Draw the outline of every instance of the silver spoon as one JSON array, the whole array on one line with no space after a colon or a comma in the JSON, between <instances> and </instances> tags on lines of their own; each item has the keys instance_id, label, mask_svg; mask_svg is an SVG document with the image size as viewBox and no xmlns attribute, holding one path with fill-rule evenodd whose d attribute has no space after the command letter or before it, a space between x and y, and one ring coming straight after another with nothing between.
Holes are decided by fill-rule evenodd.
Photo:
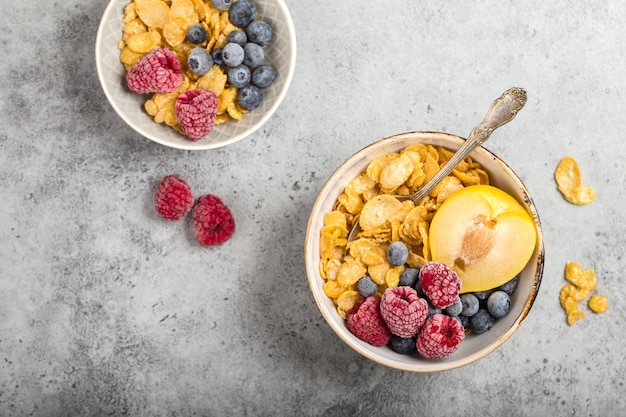
<instances>
[{"instance_id":1,"label":"silver spoon","mask_svg":"<svg viewBox=\"0 0 626 417\"><path fill-rule=\"evenodd\" d=\"M527 95L525 89L513 87L506 91L497 99L493 102L487 114L482 122L473 129L469 136L462 145L431 180L423 187L414 193L409 195L393 195L399 200L412 200L416 206L458 165L477 147L487 141L495 129L511 121L527 102ZM360 229L358 218L350 231L347 241L349 242L355 239Z\"/></svg>"}]
</instances>

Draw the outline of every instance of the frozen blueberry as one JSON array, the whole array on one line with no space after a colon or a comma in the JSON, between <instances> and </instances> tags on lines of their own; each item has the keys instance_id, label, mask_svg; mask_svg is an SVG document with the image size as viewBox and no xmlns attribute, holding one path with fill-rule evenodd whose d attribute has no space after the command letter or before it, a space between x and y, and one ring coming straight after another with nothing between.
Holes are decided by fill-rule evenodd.
<instances>
[{"instance_id":1,"label":"frozen blueberry","mask_svg":"<svg viewBox=\"0 0 626 417\"><path fill-rule=\"evenodd\" d=\"M247 43L244 47L244 64L251 68L254 68L262 64L264 57L264 52L263 48L259 45L255 43Z\"/></svg>"},{"instance_id":2,"label":"frozen blueberry","mask_svg":"<svg viewBox=\"0 0 626 417\"><path fill-rule=\"evenodd\" d=\"M394 351L400 354L410 354L416 350L416 338L403 338L396 335L392 335L391 342Z\"/></svg>"},{"instance_id":3,"label":"frozen blueberry","mask_svg":"<svg viewBox=\"0 0 626 417\"><path fill-rule=\"evenodd\" d=\"M400 241L395 241L390 244L387 250L387 258L390 264L394 266L400 266L405 264L407 260L409 253L408 249L404 243Z\"/></svg>"},{"instance_id":4,"label":"frozen blueberry","mask_svg":"<svg viewBox=\"0 0 626 417\"><path fill-rule=\"evenodd\" d=\"M360 294L364 297L373 296L378 290L378 286L370 277L366 275L357 281L357 288Z\"/></svg>"},{"instance_id":5,"label":"frozen blueberry","mask_svg":"<svg viewBox=\"0 0 626 417\"><path fill-rule=\"evenodd\" d=\"M235 43L228 43L223 47L222 54L222 60L227 66L231 67L235 67L243 63L244 55L244 50L239 44Z\"/></svg>"},{"instance_id":6,"label":"frozen blueberry","mask_svg":"<svg viewBox=\"0 0 626 417\"><path fill-rule=\"evenodd\" d=\"M487 301L487 308L490 314L495 318L501 318L507 315L511 308L510 296L506 292L502 291L494 291L489 297Z\"/></svg>"},{"instance_id":7,"label":"frozen blueberry","mask_svg":"<svg viewBox=\"0 0 626 417\"><path fill-rule=\"evenodd\" d=\"M188 54L187 62L189 67L195 74L199 75L203 75L207 73L213 65L213 61L211 56L209 52L204 48L199 47L194 49Z\"/></svg>"},{"instance_id":8,"label":"frozen blueberry","mask_svg":"<svg viewBox=\"0 0 626 417\"><path fill-rule=\"evenodd\" d=\"M456 303L449 306L445 308L446 313L450 316L458 316L461 312L463 309L463 305L460 301Z\"/></svg>"},{"instance_id":9,"label":"frozen blueberry","mask_svg":"<svg viewBox=\"0 0 626 417\"><path fill-rule=\"evenodd\" d=\"M461 315L459 315L458 318L460 322L465 329L468 329L470 326L470 322L471 318L467 316Z\"/></svg>"},{"instance_id":10,"label":"frozen blueberry","mask_svg":"<svg viewBox=\"0 0 626 417\"><path fill-rule=\"evenodd\" d=\"M496 289L496 290L500 290L506 292L509 296L513 294L517 288L519 281L519 275L497 288Z\"/></svg>"},{"instance_id":11,"label":"frozen blueberry","mask_svg":"<svg viewBox=\"0 0 626 417\"><path fill-rule=\"evenodd\" d=\"M443 310L436 308L429 303L428 302L428 307L427 318L428 318L436 314L441 314Z\"/></svg>"},{"instance_id":12,"label":"frozen blueberry","mask_svg":"<svg viewBox=\"0 0 626 417\"><path fill-rule=\"evenodd\" d=\"M188 28L187 33L187 38L191 43L196 44L200 44L205 41L207 37L207 33L203 26L199 24L194 24Z\"/></svg>"},{"instance_id":13,"label":"frozen blueberry","mask_svg":"<svg viewBox=\"0 0 626 417\"><path fill-rule=\"evenodd\" d=\"M247 37L246 33L242 30L240 29L236 29L238 30L234 30L227 35L227 43L236 43L243 47L247 44Z\"/></svg>"},{"instance_id":14,"label":"frozen blueberry","mask_svg":"<svg viewBox=\"0 0 626 417\"><path fill-rule=\"evenodd\" d=\"M260 45L264 46L270 43L272 39L272 32L271 28L267 22L261 20L257 20L249 24L246 29L246 33L249 41Z\"/></svg>"},{"instance_id":15,"label":"frozen blueberry","mask_svg":"<svg viewBox=\"0 0 626 417\"><path fill-rule=\"evenodd\" d=\"M260 65L254 69L252 75L252 82L260 88L265 88L272 84L276 77L277 76L276 71L272 66L268 65Z\"/></svg>"},{"instance_id":16,"label":"frozen blueberry","mask_svg":"<svg viewBox=\"0 0 626 417\"><path fill-rule=\"evenodd\" d=\"M235 26L242 28L246 27L253 21L256 16L256 7L247 0L239 0L231 5L229 12L229 21Z\"/></svg>"},{"instance_id":17,"label":"frozen blueberry","mask_svg":"<svg viewBox=\"0 0 626 417\"><path fill-rule=\"evenodd\" d=\"M489 291L481 291L479 292L473 292L472 294L478 299L480 307L486 307L486 302L491 292Z\"/></svg>"},{"instance_id":18,"label":"frozen blueberry","mask_svg":"<svg viewBox=\"0 0 626 417\"><path fill-rule=\"evenodd\" d=\"M222 48L215 48L211 53L212 58L215 65L221 66L225 65L222 59Z\"/></svg>"},{"instance_id":19,"label":"frozen blueberry","mask_svg":"<svg viewBox=\"0 0 626 417\"><path fill-rule=\"evenodd\" d=\"M242 64L238 66L230 68L227 73L227 80L230 85L237 88L240 88L248 84L249 84L251 76L250 71L247 66Z\"/></svg>"},{"instance_id":20,"label":"frozen blueberry","mask_svg":"<svg viewBox=\"0 0 626 417\"><path fill-rule=\"evenodd\" d=\"M418 282L419 278L419 269L413 268L406 268L402 273L400 277L399 284L401 286L408 286L414 288Z\"/></svg>"},{"instance_id":21,"label":"frozen blueberry","mask_svg":"<svg viewBox=\"0 0 626 417\"><path fill-rule=\"evenodd\" d=\"M240 107L246 110L253 110L261 104L262 100L262 94L259 88L253 85L247 85L239 89L237 96L237 101ZM236 4L242 0L239 0Z\"/></svg>"},{"instance_id":22,"label":"frozen blueberry","mask_svg":"<svg viewBox=\"0 0 626 417\"><path fill-rule=\"evenodd\" d=\"M221 10L227 10L232 4L232 0L212 0L212 4L216 9Z\"/></svg>"},{"instance_id":23,"label":"frozen blueberry","mask_svg":"<svg viewBox=\"0 0 626 417\"><path fill-rule=\"evenodd\" d=\"M460 294L460 301L462 305L462 310L460 314L461 316L470 317L474 315L478 311L479 307L479 300L474 294L470 293Z\"/></svg>"},{"instance_id":24,"label":"frozen blueberry","mask_svg":"<svg viewBox=\"0 0 626 417\"><path fill-rule=\"evenodd\" d=\"M479 309L477 313L470 317L470 325L474 333L480 334L485 332L491 329L493 325L495 320L489 313L486 309Z\"/></svg>"}]
</instances>

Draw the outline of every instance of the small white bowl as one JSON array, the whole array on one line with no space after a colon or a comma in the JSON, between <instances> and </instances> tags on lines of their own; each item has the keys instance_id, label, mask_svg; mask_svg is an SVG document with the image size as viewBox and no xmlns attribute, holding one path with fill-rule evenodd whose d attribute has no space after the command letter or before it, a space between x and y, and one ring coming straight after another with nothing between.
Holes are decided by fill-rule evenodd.
<instances>
[{"instance_id":1,"label":"small white bowl","mask_svg":"<svg viewBox=\"0 0 626 417\"><path fill-rule=\"evenodd\" d=\"M472 363L491 353L513 335L527 315L533 304L540 286L544 262L544 251L543 234L537 210L527 189L517 175L500 158L480 146L471 155L490 175L491 184L506 191L518 200L531 215L535 223L538 241L534 254L521 274L518 287L512 297L511 312L505 317L497 320L490 330L482 334L469 334L455 353L445 358L437 360L427 360L415 355L404 355L396 353L388 346L376 347L357 338L348 330L345 320L340 317L331 299L324 294L323 286L325 282L319 272L320 253L319 249L320 235L325 213L332 211L335 202L348 183L365 169L370 162L381 155L399 151L411 144L420 143L446 147L456 151L465 139L449 134L433 132L413 132L386 138L372 144L353 155L332 174L321 190L312 210L306 232L304 250L305 264L309 285L316 303L325 320L340 338L349 346L362 355L376 362L389 367L407 371L420 372L432 372L448 370Z\"/></svg>"},{"instance_id":2,"label":"small white bowl","mask_svg":"<svg viewBox=\"0 0 626 417\"><path fill-rule=\"evenodd\" d=\"M273 33L273 41L266 48L266 61L276 68L278 76L271 86L263 89L263 101L261 105L243 116L241 121L230 120L223 124L215 126L211 133L199 141L192 141L168 126L155 123L142 107L147 96L134 93L127 88L125 82L126 71L119 58L118 40L122 37L122 21L124 8L131 0L111 0L106 9L101 20L96 39L96 65L99 78L106 97L120 117L136 131L145 137L163 145L178 149L199 150L212 149L228 145L247 137L261 127L274 113L284 99L293 77L296 59L296 38L294 25L288 9L283 0L252 0L257 9L257 19L263 19L271 25Z\"/></svg>"}]
</instances>

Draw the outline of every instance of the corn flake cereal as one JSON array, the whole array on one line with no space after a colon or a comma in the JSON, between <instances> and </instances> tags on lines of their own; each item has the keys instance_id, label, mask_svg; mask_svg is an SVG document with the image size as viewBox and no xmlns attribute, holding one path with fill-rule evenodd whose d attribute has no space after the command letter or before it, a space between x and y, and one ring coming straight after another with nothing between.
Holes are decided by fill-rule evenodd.
<instances>
[{"instance_id":1,"label":"corn flake cereal","mask_svg":"<svg viewBox=\"0 0 626 417\"><path fill-rule=\"evenodd\" d=\"M320 274L325 281L324 293L333 300L341 317L345 318L348 311L360 296L356 288L359 279L367 274L378 286L378 297L387 289L397 287L405 266L394 267L387 260L386 253L390 242L400 240L410 249L406 265L418 269L430 260L430 250L428 244L430 223L438 207L451 195L465 186L477 183L489 184L489 177L479 164L468 157L448 176L417 207L411 200L401 201L389 194L407 195L416 191L438 172L441 166L449 160L453 152L444 148L421 144L413 144L401 151L388 153L371 161L362 173L349 182L335 203L332 211L326 213L320 236ZM361 230L353 241L347 242L348 233L358 219Z\"/></svg>"},{"instance_id":2,"label":"corn flake cereal","mask_svg":"<svg viewBox=\"0 0 626 417\"><path fill-rule=\"evenodd\" d=\"M594 269L584 270L578 263L572 262L567 262L565 270L565 279L569 282L560 289L559 300L567 315L567 321L570 326L585 316L585 312L579 308L579 303L585 300L597 287L597 278ZM608 299L604 296L593 295L589 298L588 305L591 310L597 313L605 312L608 308Z\"/></svg>"},{"instance_id":3,"label":"corn flake cereal","mask_svg":"<svg viewBox=\"0 0 626 417\"><path fill-rule=\"evenodd\" d=\"M579 205L585 205L594 201L596 194L595 190L591 187L586 185L582 185L581 173L577 161L568 156L561 160L556 169L554 174L558 189L566 200L571 203Z\"/></svg>"},{"instance_id":4,"label":"corn flake cereal","mask_svg":"<svg viewBox=\"0 0 626 417\"><path fill-rule=\"evenodd\" d=\"M144 103L144 108L156 123L163 123L184 134L176 119L174 108L174 104L179 94L185 91L197 88L214 92L218 98L218 113L213 124L218 125L230 120L241 120L246 111L236 103L238 89L227 84L227 70L215 65L204 75L198 76L187 67L187 56L194 47L203 47L210 51L226 44L228 34L237 28L228 19L228 10L220 11L207 0L133 0L124 9L122 36L118 43L121 62L127 71L153 49L161 47L169 48L177 54L181 62L183 73L183 85L176 92L163 96L155 94ZM196 24L202 25L207 32L207 40L201 45L191 44L186 38L188 28Z\"/></svg>"},{"instance_id":5,"label":"corn flake cereal","mask_svg":"<svg viewBox=\"0 0 626 417\"><path fill-rule=\"evenodd\" d=\"M589 300L588 305L590 309L596 313L602 313L608 310L608 299L606 296L598 295L592 295Z\"/></svg>"}]
</instances>

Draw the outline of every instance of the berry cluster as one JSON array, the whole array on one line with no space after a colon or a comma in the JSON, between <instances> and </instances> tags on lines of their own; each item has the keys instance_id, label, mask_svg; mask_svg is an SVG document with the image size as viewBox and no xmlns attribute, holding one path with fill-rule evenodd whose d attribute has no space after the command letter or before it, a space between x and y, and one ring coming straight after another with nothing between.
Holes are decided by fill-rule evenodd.
<instances>
[{"instance_id":1,"label":"berry cluster","mask_svg":"<svg viewBox=\"0 0 626 417\"><path fill-rule=\"evenodd\" d=\"M232 214L227 206L217 196L209 194L201 196L194 202L194 196L191 188L185 180L175 175L167 175L160 181L155 194L155 209L165 220L179 220L185 217L188 213L192 211L192 227L197 240L203 246L219 245L231 238L235 230L235 223Z\"/></svg>"},{"instance_id":2,"label":"berry cluster","mask_svg":"<svg viewBox=\"0 0 626 417\"><path fill-rule=\"evenodd\" d=\"M212 0L213 6L222 11L228 11L229 20L237 29L228 34L226 45L222 48L207 49L208 33L202 24L195 24L189 27L186 34L186 39L192 46L187 56L186 63L189 70L200 76L208 73L214 65L218 65L227 76L227 83L237 89L237 103L243 110L252 110L258 107L263 99L262 89L270 86L276 78L277 73L274 67L265 63L264 47L271 42L273 35L270 25L265 20L256 20L256 7L248 0L240 0L233 3L231 0ZM177 92L182 83L182 65L176 53L166 48L157 48L146 55L127 72L126 79L129 90L140 94ZM184 133L192 140L197 141L212 131L217 113L218 98L213 92L196 89L182 92L176 101L176 119Z\"/></svg>"},{"instance_id":3,"label":"berry cluster","mask_svg":"<svg viewBox=\"0 0 626 417\"><path fill-rule=\"evenodd\" d=\"M429 359L443 358L455 352L463 341L467 332L482 333L491 328L495 320L508 314L510 310L510 297L517 287L518 277L495 289L479 293L461 293L461 281L455 272L440 262L429 262L419 269L407 267L401 275L398 287L385 289L379 299L378 295L378 286L369 276L365 276L357 282L357 288L362 297L351 310L347 312L347 325L349 330L359 338L375 346L390 345L397 353L406 354L417 352L423 357ZM392 242L387 252L387 259L391 265L399 266L405 264L408 256L408 250L403 242Z\"/></svg>"}]
</instances>

